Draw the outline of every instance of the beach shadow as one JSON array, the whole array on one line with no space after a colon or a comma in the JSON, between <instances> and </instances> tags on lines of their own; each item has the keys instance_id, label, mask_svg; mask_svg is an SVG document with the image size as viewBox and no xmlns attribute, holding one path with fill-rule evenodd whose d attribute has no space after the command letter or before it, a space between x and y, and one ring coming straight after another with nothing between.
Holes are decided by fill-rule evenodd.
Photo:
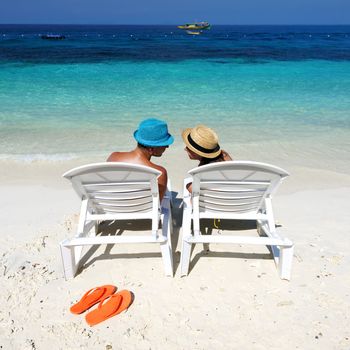
<instances>
[{"instance_id":1,"label":"beach shadow","mask_svg":"<svg viewBox=\"0 0 350 350\"><path fill-rule=\"evenodd\" d=\"M230 231L229 233L225 232L225 235L230 234L234 235L235 231L242 231L239 233L244 235L244 231L256 230L257 236L265 236L265 234L258 232L256 222L255 220L230 220L224 219L220 220L206 219L202 219L200 227L201 233L203 235L212 235L214 230L218 231L218 233L224 231ZM249 260L262 259L268 260L273 259L272 251L268 245L267 247L270 253L255 253L233 252L219 252L211 251L208 243L203 243L203 251L196 254L193 258L190 263L189 270L189 274L198 262L200 258L205 257L209 257L232 258ZM195 245L192 245L191 255L192 256Z\"/></svg>"},{"instance_id":2,"label":"beach shadow","mask_svg":"<svg viewBox=\"0 0 350 350\"><path fill-rule=\"evenodd\" d=\"M175 250L179 241L180 231L182 224L182 220L183 212L182 207L183 199L181 198L177 198L177 194L179 194L173 192L174 196L172 200L172 214L173 230L171 239L172 239L173 260L173 264L174 274L175 276L178 267L180 263L180 252Z\"/></svg>"},{"instance_id":3,"label":"beach shadow","mask_svg":"<svg viewBox=\"0 0 350 350\"><path fill-rule=\"evenodd\" d=\"M81 257L77 274L79 274L97 261L103 260L126 259L153 258L157 257L162 258L161 251L155 252L120 253L114 254L111 251L115 244L107 244L103 252L97 256L95 256L101 245L93 245ZM151 220L145 218L145 220L105 221L100 223L98 227L97 235L104 236L128 234L136 232L141 232L151 230ZM202 219L200 227L202 235L211 235L215 231L230 231L229 234L239 231L257 230L256 220L224 220ZM174 275L175 275L180 264L181 251L175 251L179 241L180 231L182 224L183 210L182 206L183 200L177 197L178 192L172 192L172 226L173 228L171 237ZM273 259L271 247L267 246L269 253L264 253L218 252L210 251L210 247L208 243L204 243L202 251L196 254L190 262L189 274L201 258L206 256L211 257L246 259ZM193 243L191 252L191 256L195 247Z\"/></svg>"},{"instance_id":4,"label":"beach shadow","mask_svg":"<svg viewBox=\"0 0 350 350\"><path fill-rule=\"evenodd\" d=\"M90 247L80 259L78 272L79 274L97 261L105 260L122 259L148 258L161 257L161 252L131 253L124 253L112 254L111 251L115 244L106 244L103 252L97 256L94 256L101 246L102 245L94 245ZM151 230L151 220L145 219L143 220L129 220L131 221L124 220L116 222L117 221L105 221L100 223L98 227L97 236L118 236L132 232L139 232Z\"/></svg>"},{"instance_id":5,"label":"beach shadow","mask_svg":"<svg viewBox=\"0 0 350 350\"><path fill-rule=\"evenodd\" d=\"M176 247L178 243L180 230L182 223L182 198L177 198L178 192L173 191L172 194L172 205L171 209L172 215L172 221L173 229L171 237L172 247Z\"/></svg>"},{"instance_id":6,"label":"beach shadow","mask_svg":"<svg viewBox=\"0 0 350 350\"><path fill-rule=\"evenodd\" d=\"M271 260L272 258L271 254L269 253L249 253L227 252L215 252L211 251L207 252L202 251L204 252L197 253L192 260L190 264L189 270L189 274L191 272L193 268L198 262L200 258L207 257L229 258L233 259L233 258L237 259L252 260L260 259L267 260Z\"/></svg>"},{"instance_id":7,"label":"beach shadow","mask_svg":"<svg viewBox=\"0 0 350 350\"><path fill-rule=\"evenodd\" d=\"M77 273L78 274L92 265L97 261L103 260L124 259L153 258L158 257L162 258L160 250L157 252L123 253L113 254L111 252L115 244L107 244L103 252L97 256L94 256L101 246L102 245L94 245L89 248L80 259L79 266ZM136 232L151 231L151 220L147 219L142 220L124 220L116 222L117 221L106 221L99 223L96 235L101 236L116 236L124 234L133 234ZM177 259L174 253L174 247L176 247L178 243L180 229L182 221L182 210L180 206L182 199L177 198L178 192L172 192L172 221L173 229L171 237L172 251L174 266L175 267Z\"/></svg>"}]
</instances>

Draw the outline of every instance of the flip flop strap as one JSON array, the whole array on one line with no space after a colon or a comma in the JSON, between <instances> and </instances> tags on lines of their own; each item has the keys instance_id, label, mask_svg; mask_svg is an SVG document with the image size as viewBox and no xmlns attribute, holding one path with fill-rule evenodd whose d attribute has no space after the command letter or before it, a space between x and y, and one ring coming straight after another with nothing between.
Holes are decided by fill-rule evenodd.
<instances>
[{"instance_id":1,"label":"flip flop strap","mask_svg":"<svg viewBox=\"0 0 350 350\"><path fill-rule=\"evenodd\" d=\"M98 305L98 309L101 309L103 304L105 300L111 298L109 297L113 297L110 295L106 295L108 296L103 297L101 300Z\"/></svg>"},{"instance_id":2,"label":"flip flop strap","mask_svg":"<svg viewBox=\"0 0 350 350\"><path fill-rule=\"evenodd\" d=\"M108 299L119 296L122 298L119 294L115 294L111 295L108 295L101 299L101 300L98 305L98 309L101 309L105 300Z\"/></svg>"},{"instance_id":3,"label":"flip flop strap","mask_svg":"<svg viewBox=\"0 0 350 350\"><path fill-rule=\"evenodd\" d=\"M92 292L100 290L102 290L102 294L99 296L101 296L105 293L106 289L105 287L97 287L93 288L89 290L85 293L81 299L82 300L84 300L88 295L92 294Z\"/></svg>"}]
</instances>

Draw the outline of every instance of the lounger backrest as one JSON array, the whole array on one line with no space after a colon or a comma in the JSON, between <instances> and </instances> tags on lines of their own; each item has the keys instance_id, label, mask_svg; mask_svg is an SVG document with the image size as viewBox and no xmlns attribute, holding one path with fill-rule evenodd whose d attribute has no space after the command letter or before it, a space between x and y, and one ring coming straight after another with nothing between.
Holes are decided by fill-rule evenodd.
<instances>
[{"instance_id":1,"label":"lounger backrest","mask_svg":"<svg viewBox=\"0 0 350 350\"><path fill-rule=\"evenodd\" d=\"M188 172L193 176L192 194L195 199L196 195L199 201L193 200L198 203L200 212L227 212L235 214L256 213L263 207L265 198L273 193L283 178L289 175L287 172L280 168L268 164L255 162L241 161L224 162L214 163L196 168Z\"/></svg>"},{"instance_id":2,"label":"lounger backrest","mask_svg":"<svg viewBox=\"0 0 350 350\"><path fill-rule=\"evenodd\" d=\"M93 211L100 214L111 213L133 213L148 212L154 210L155 202L159 206L159 201L154 200L155 197L159 198L158 190L157 177L162 173L149 167L127 163L107 162L86 165L70 170L62 176L71 180L74 188L81 199L89 199L89 204Z\"/></svg>"}]
</instances>

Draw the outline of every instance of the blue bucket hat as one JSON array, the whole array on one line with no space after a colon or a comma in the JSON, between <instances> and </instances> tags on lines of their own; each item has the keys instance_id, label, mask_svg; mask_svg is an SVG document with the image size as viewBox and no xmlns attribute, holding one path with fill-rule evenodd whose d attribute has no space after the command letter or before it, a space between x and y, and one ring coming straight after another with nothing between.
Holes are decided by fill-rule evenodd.
<instances>
[{"instance_id":1,"label":"blue bucket hat","mask_svg":"<svg viewBox=\"0 0 350 350\"><path fill-rule=\"evenodd\" d=\"M143 121L139 124L139 128L134 133L134 137L138 143L144 146L157 147L168 146L173 143L174 139L168 132L167 124L163 121L154 118L150 118Z\"/></svg>"}]
</instances>

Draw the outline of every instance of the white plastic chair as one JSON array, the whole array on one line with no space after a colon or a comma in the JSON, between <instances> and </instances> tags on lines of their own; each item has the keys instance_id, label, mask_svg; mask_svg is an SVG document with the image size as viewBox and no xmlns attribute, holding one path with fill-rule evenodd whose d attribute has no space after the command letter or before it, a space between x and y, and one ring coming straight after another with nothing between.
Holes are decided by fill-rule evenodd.
<instances>
[{"instance_id":1,"label":"white plastic chair","mask_svg":"<svg viewBox=\"0 0 350 350\"><path fill-rule=\"evenodd\" d=\"M173 276L173 264L170 233L171 235L172 225L170 205L171 193L167 191L160 206L157 178L161 173L157 170L149 167L127 163L111 162L84 165L66 172L63 176L71 181L74 189L82 201L77 234L71 239L67 239L61 242L60 246L64 270L65 279L74 277L79 267L83 246L124 243L154 243L160 245L166 275ZM114 221L119 220L138 220L140 219L150 219L152 223L152 233L147 235L119 235L99 236L92 228L102 220ZM161 221L161 230L158 226Z\"/></svg>"},{"instance_id":2,"label":"white plastic chair","mask_svg":"<svg viewBox=\"0 0 350 350\"><path fill-rule=\"evenodd\" d=\"M214 163L196 168L189 171L191 178L185 180L182 233L181 270L181 275L188 275L192 244L201 243L205 244L216 243L253 244L270 246L281 278L290 280L291 267L293 254L293 244L289 239L280 237L276 230L271 201L273 194L282 180L289 175L285 170L268 164L248 161L231 161ZM200 220L205 218L216 219L247 220L256 220L259 234L263 233L267 236L258 235L254 236L237 236L224 234L218 235L202 235L200 228ZM187 190L186 186L187 182L192 182L192 196ZM193 221L193 231L190 229Z\"/></svg>"}]
</instances>

